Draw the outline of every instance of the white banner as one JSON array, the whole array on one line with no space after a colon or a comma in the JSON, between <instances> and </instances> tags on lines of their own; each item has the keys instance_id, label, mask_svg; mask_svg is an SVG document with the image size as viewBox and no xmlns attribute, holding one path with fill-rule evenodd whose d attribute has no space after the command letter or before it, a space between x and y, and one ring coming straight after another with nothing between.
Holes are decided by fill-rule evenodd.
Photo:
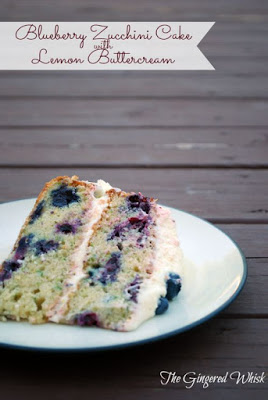
<instances>
[{"instance_id":1,"label":"white banner","mask_svg":"<svg viewBox=\"0 0 268 400\"><path fill-rule=\"evenodd\" d=\"M203 38L214 24L213 22L67 22L0 22L0 70L7 70L214 70L214 68L199 49L198 45Z\"/></svg>"}]
</instances>

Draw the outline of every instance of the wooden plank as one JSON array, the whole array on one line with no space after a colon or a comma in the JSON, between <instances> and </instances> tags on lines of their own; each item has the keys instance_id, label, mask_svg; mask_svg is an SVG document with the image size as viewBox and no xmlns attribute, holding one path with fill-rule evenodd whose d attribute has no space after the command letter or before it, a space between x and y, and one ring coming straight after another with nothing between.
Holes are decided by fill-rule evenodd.
<instances>
[{"instance_id":1,"label":"wooden plank","mask_svg":"<svg viewBox=\"0 0 268 400\"><path fill-rule=\"evenodd\" d=\"M0 166L14 165L19 166L68 166L72 165L81 166L120 166L124 165L143 166L155 166L159 165L166 166L227 166L231 167L238 166L268 166L268 137L266 129L241 128L184 128L161 129L113 128L106 129L100 128L67 128L50 129L42 128L0 129Z\"/></svg>"},{"instance_id":2,"label":"wooden plank","mask_svg":"<svg viewBox=\"0 0 268 400\"><path fill-rule=\"evenodd\" d=\"M109 168L105 169L97 168L90 169L82 168L57 168L45 169L39 168L15 169L1 168L0 173L1 201L7 201L36 196L46 181L58 175L77 174L82 178L94 181L101 178L109 182L114 186L135 191L139 190L148 195L159 199L161 203L184 210L217 222L232 221L264 222L268 221L267 199L268 195L268 185L263 184L268 180L268 170L216 170L206 169L198 170L186 169L130 169L126 168L120 169Z\"/></svg>"},{"instance_id":3,"label":"wooden plank","mask_svg":"<svg viewBox=\"0 0 268 400\"><path fill-rule=\"evenodd\" d=\"M268 122L268 102L263 100L223 100L207 99L203 100L177 99L168 100L162 99L140 100L112 99L82 100L78 99L74 101L70 98L61 100L31 99L12 99L6 100L0 99L0 116L1 126L71 126L149 126L153 127L168 126L266 126Z\"/></svg>"},{"instance_id":4,"label":"wooden plank","mask_svg":"<svg viewBox=\"0 0 268 400\"><path fill-rule=\"evenodd\" d=\"M233 56L246 57L250 56L252 57L259 56L257 57L263 56L267 56L267 45L259 43L256 47L256 44L247 44L246 41L242 43L236 43L232 41L227 44L223 43L219 45L212 43L207 42L207 43L203 42L198 46L202 52L204 52L205 56L209 58L213 66L213 56L222 56L226 57ZM268 21L268 16L267 19Z\"/></svg>"},{"instance_id":5,"label":"wooden plank","mask_svg":"<svg viewBox=\"0 0 268 400\"><path fill-rule=\"evenodd\" d=\"M170 0L163 2L160 0L150 0L145 3L141 0L135 2L126 2L123 0L116 0L110 3L105 0L99 0L97 4L89 4L87 0L78 0L74 2L71 0L58 0L56 1L48 0L43 4L37 4L35 0L29 0L10 5L9 0L2 0L1 15L1 20L6 21L39 21L42 14L42 20L47 21L89 21L145 21L149 20L156 21L174 20L189 21L201 21L214 20L218 21L255 22L267 21L267 5L265 1L259 0L253 2L250 0L219 0L216 2L212 0L203 0L202 5L194 0L189 0L182 4L175 0Z\"/></svg>"},{"instance_id":6,"label":"wooden plank","mask_svg":"<svg viewBox=\"0 0 268 400\"><path fill-rule=\"evenodd\" d=\"M233 239L237 243L238 243L243 252L248 259L261 257L268 258L268 246L267 248L268 233L267 224L259 225L249 224L228 224L220 223L222 224L215 224ZM254 268L249 267L249 273L253 274L258 270ZM251 262L255 263L258 261L253 261ZM267 264L265 268L267 269ZM260 263L262 262L260 259Z\"/></svg>"},{"instance_id":7,"label":"wooden plank","mask_svg":"<svg viewBox=\"0 0 268 400\"><path fill-rule=\"evenodd\" d=\"M194 97L221 98L230 97L234 98L249 97L267 98L268 85L266 77L262 76L232 76L221 73L221 63L214 67L220 70L202 74L170 73L165 72L161 75L152 73L145 75L140 75L140 72L136 72L130 75L125 75L121 73L98 73L90 72L81 74L76 72L70 72L70 75L59 75L54 72L39 76L35 74L10 75L0 74L0 95L5 96L40 97L44 96L51 97L84 97L89 98L112 97L110 98L121 97L130 98L137 97L141 98L158 97L181 97L190 98Z\"/></svg>"},{"instance_id":8,"label":"wooden plank","mask_svg":"<svg viewBox=\"0 0 268 400\"><path fill-rule=\"evenodd\" d=\"M195 394L200 400L218 397L234 399L242 397L246 400L255 398L261 400L266 398L267 392L266 384L237 384L229 378L224 384L215 384L206 389L202 389L201 385L197 384L190 390L185 388L183 383L162 386L160 382L160 371L174 371L177 375L182 376L191 371L205 375L224 375L238 370L242 373L249 371L260 374L267 371L267 338L268 320L256 319L214 319L193 330L164 341L149 345L116 352L91 353L89 362L89 354L53 354L1 351L2 362L0 368L1 393L5 400L14 399L47 399L48 393L53 393L53 398L66 399L82 399L87 397L89 392L92 398L110 399L176 399L180 398L189 399Z\"/></svg>"},{"instance_id":9,"label":"wooden plank","mask_svg":"<svg viewBox=\"0 0 268 400\"><path fill-rule=\"evenodd\" d=\"M240 317L243 316L254 316L256 315L264 317L268 317L268 294L267 290L268 284L268 269L267 271L268 257L263 259L248 259L248 276L247 281L243 290L235 301L226 309L220 314L228 316L235 315ZM244 227L244 231L248 228Z\"/></svg>"}]
</instances>

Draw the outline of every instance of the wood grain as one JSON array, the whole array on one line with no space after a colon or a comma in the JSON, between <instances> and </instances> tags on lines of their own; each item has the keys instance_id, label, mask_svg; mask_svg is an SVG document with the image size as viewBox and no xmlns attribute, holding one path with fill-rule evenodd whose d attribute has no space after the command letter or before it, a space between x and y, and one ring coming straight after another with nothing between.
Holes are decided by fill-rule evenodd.
<instances>
[{"instance_id":1,"label":"wood grain","mask_svg":"<svg viewBox=\"0 0 268 400\"><path fill-rule=\"evenodd\" d=\"M268 317L268 297L267 293L268 279L268 272L267 268L268 262L268 258L264 259L251 259L247 260L248 264L248 276L247 281L244 288L242 292L234 302L226 309L219 315L224 316L232 316L232 315L246 318L247 317ZM260 303L260 298L262 300Z\"/></svg>"},{"instance_id":2,"label":"wood grain","mask_svg":"<svg viewBox=\"0 0 268 400\"><path fill-rule=\"evenodd\" d=\"M18 128L0 129L0 166L71 166L119 166L170 166L181 167L185 166L212 167L218 166L235 167L243 166L248 168L268 166L268 134L266 128L219 128L215 127L203 128L170 128L156 129L120 128Z\"/></svg>"},{"instance_id":3,"label":"wood grain","mask_svg":"<svg viewBox=\"0 0 268 400\"><path fill-rule=\"evenodd\" d=\"M267 224L232 224L220 223L222 224L215 224L238 243L243 252L248 259L265 257L268 258L268 249L267 245L268 235L268 231Z\"/></svg>"},{"instance_id":4,"label":"wood grain","mask_svg":"<svg viewBox=\"0 0 268 400\"><path fill-rule=\"evenodd\" d=\"M266 334L268 327L268 320L258 319L249 320L216 318L193 330L164 341L150 345L123 351L93 354L74 354L70 355L50 354L31 354L23 352L2 352L1 375L0 380L2 394L6 400L18 398L26 399L46 399L49 392L54 399L83 399L90 393L91 397L105 399L116 399L120 398L135 399L139 398L154 399L176 399L180 398L189 399L195 394L201 399L213 398L227 392L229 398L257 399L261 400L266 398L267 390L266 385L235 385L234 381L229 380L223 385L213 385L205 391L198 384L191 390L187 390L182 384L162 386L160 382L159 374L161 370L175 371L177 375L183 375L187 372L194 371L198 374L219 375L238 370L244 373L252 370L257 373L267 370ZM44 375L46 380L45 390L40 390L44 384Z\"/></svg>"},{"instance_id":5,"label":"wood grain","mask_svg":"<svg viewBox=\"0 0 268 400\"><path fill-rule=\"evenodd\" d=\"M219 0L216 2L212 0L203 0L201 8L195 0L190 0L183 2L179 2L176 0L168 0L164 2L160 0L148 0L145 5L142 0L137 0L134 2L126 2L123 0L116 0L109 4L106 0L99 0L98 3L90 3L86 0L78 0L74 2L71 0L47 0L46 3L38 3L34 0L26 0L10 4L10 0L2 0L1 20L8 21L33 21L40 20L40 14L43 21L67 21L71 19L73 21L149 21L175 21L179 20L184 21L205 21L250 22L260 22L267 21L267 2L260 0L253 1L249 0Z\"/></svg>"},{"instance_id":6,"label":"wood grain","mask_svg":"<svg viewBox=\"0 0 268 400\"><path fill-rule=\"evenodd\" d=\"M54 72L39 75L33 74L0 74L0 96L6 96L41 97L45 96L50 97L76 97L74 96L89 98L99 97L111 98L120 97L131 98L139 96L141 98L165 98L163 97L174 98L180 97L189 98L196 97L201 98L205 97L212 98L228 98L255 97L267 99L268 84L266 74L262 78L259 76L240 76L230 75L222 72L222 63L216 61L215 68L220 68L211 74L206 72L193 74L180 72L166 73L162 76L156 73L145 74L140 72L134 72L130 74L119 73L116 71L108 73L104 72L100 73L88 72L79 73L70 71L69 74L58 74ZM66 86L66 78L69 82Z\"/></svg>"},{"instance_id":7,"label":"wood grain","mask_svg":"<svg viewBox=\"0 0 268 400\"><path fill-rule=\"evenodd\" d=\"M13 127L18 126L78 126L145 126L149 127L170 126L265 126L268 122L268 101L262 100L241 100L205 99L201 101L197 99L170 99L166 100L156 99L147 100L109 99L84 100L68 98L60 100L50 99L18 99L0 99L0 117L1 125Z\"/></svg>"},{"instance_id":8,"label":"wood grain","mask_svg":"<svg viewBox=\"0 0 268 400\"><path fill-rule=\"evenodd\" d=\"M21 198L36 197L45 182L58 175L78 174L81 178L95 181L101 178L109 182L116 187L120 187L126 190L141 191L145 194L159 199L161 203L187 211L216 222L223 222L227 219L233 222L268 222L267 202L268 192L268 185L262 184L268 180L268 170L225 170L205 169L199 170L185 169L169 169L157 168L149 170L143 169L131 169L127 168L119 169L109 168L105 169L97 168L92 169L80 168L53 168L49 169L37 168L26 168L10 169L0 168L1 201L9 201Z\"/></svg>"}]
</instances>

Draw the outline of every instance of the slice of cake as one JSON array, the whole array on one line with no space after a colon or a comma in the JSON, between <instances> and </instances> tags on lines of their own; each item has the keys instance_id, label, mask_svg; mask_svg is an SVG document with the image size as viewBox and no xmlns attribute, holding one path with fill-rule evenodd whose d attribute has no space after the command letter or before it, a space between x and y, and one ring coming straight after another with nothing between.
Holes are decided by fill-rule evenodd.
<instances>
[{"instance_id":1,"label":"slice of cake","mask_svg":"<svg viewBox=\"0 0 268 400\"><path fill-rule=\"evenodd\" d=\"M101 185L79 181L77 177L70 178L65 176L54 179L45 185L38 198L32 211L23 226L13 249L7 260L5 260L0 268L0 316L17 320L28 320L33 323L39 323L47 321L50 311L58 301L65 291L64 283L67 275L72 274L74 278L68 289L70 292L75 289L82 271L83 260L89 239L92 234L92 228L101 216L103 210L107 205L108 198Z\"/></svg>"},{"instance_id":2,"label":"slice of cake","mask_svg":"<svg viewBox=\"0 0 268 400\"><path fill-rule=\"evenodd\" d=\"M80 181L76 178L59 177L47 184L41 193L31 214L22 228L20 235L10 256L2 265L0 272L0 280L2 284L0 291L0 315L15 319L26 319L34 323L47 321L84 326L96 326L116 330L126 331L135 329L144 321L167 310L169 302L177 295L181 287L181 255L174 222L171 217L169 210L158 205L155 200L145 197L140 193L127 193L98 180L98 184Z\"/></svg>"},{"instance_id":3,"label":"slice of cake","mask_svg":"<svg viewBox=\"0 0 268 400\"><path fill-rule=\"evenodd\" d=\"M80 281L78 288L68 301L68 309L59 310L52 319L53 321L71 323L82 325L94 325L115 330L126 331L135 329L144 321L167 310L168 306L168 300L172 300L179 292L181 285L181 254L174 222L168 210L158 205L155 200L144 197L141 193L126 193L122 191L109 190L109 206L103 213L102 217L94 227L94 233L90 238L83 268L84 276Z\"/></svg>"}]
</instances>

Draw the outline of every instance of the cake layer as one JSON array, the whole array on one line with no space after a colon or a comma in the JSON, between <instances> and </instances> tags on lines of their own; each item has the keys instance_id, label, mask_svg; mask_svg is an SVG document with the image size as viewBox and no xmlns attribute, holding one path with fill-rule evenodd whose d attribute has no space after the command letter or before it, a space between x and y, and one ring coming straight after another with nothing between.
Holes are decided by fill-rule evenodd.
<instances>
[{"instance_id":1,"label":"cake layer","mask_svg":"<svg viewBox=\"0 0 268 400\"><path fill-rule=\"evenodd\" d=\"M46 184L39 196L33 209L22 228L12 251L0 268L0 319L27 320L32 323L52 322L88 326L94 325L113 330L127 331L135 329L144 321L167 310L169 301L177 295L181 286L180 275L182 271L181 254L174 222L168 210L158 205L154 199L145 197L140 193L129 193L113 188L102 180L95 183L80 180L76 177L57 177Z\"/></svg>"},{"instance_id":2,"label":"cake layer","mask_svg":"<svg viewBox=\"0 0 268 400\"><path fill-rule=\"evenodd\" d=\"M109 205L104 211L102 217L94 227L94 233L90 238L82 275L77 289L70 298L66 298L62 308L58 308L51 321L83 325L95 325L110 329L125 331L135 329L145 320L154 316L161 300L165 298L167 291L167 283L172 273L176 275L178 281L177 288L180 284L180 280L177 274L181 272L181 258L174 221L171 219L169 211L157 205L155 200L147 198L140 194L112 190L108 191L109 199Z\"/></svg>"},{"instance_id":3,"label":"cake layer","mask_svg":"<svg viewBox=\"0 0 268 400\"><path fill-rule=\"evenodd\" d=\"M66 289L64 285L67 276L73 275L77 277L81 271L88 241L92 231L92 227L101 215L103 210L107 205L107 200L104 189L96 184L80 181L75 177L59 177L47 183L40 194L32 211L22 228L17 241L9 257L5 260L0 268L0 316L18 320L28 320L33 323L40 323L46 321L52 309L62 296ZM75 290L77 281L72 280L67 288L69 292Z\"/></svg>"}]
</instances>

